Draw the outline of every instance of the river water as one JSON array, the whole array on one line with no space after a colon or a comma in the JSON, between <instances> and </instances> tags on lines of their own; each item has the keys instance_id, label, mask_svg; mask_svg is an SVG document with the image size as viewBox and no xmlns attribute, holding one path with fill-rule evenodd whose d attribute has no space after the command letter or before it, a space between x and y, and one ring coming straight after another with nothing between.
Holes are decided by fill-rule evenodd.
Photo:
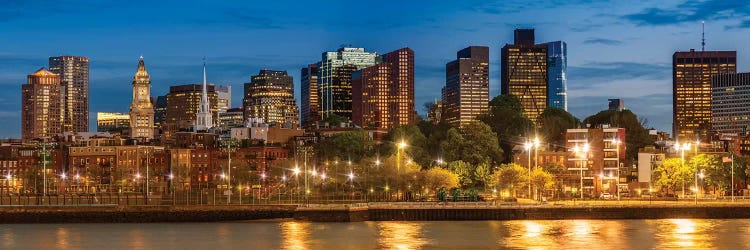
<instances>
[{"instance_id":1,"label":"river water","mask_svg":"<svg viewBox=\"0 0 750 250\"><path fill-rule=\"evenodd\" d=\"M353 249L494 249L511 248L534 249L652 249L678 248L693 249L717 248L724 249L750 249L750 220L665 219L661 220L575 220L553 221L463 221L316 223L286 220L216 223L115 224L28 224L0 225L0 249L330 249L334 250Z\"/></svg>"}]
</instances>

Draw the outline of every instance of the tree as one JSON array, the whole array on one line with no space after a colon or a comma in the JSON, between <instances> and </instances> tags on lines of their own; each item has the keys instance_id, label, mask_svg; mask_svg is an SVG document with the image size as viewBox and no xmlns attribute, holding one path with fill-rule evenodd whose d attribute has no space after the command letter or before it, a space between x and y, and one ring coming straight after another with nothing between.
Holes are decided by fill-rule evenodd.
<instances>
[{"instance_id":1,"label":"tree","mask_svg":"<svg viewBox=\"0 0 750 250\"><path fill-rule=\"evenodd\" d=\"M548 189L552 188L555 183L553 179L553 175L541 168L535 168L531 173L531 183L536 191L538 195L537 197L541 197L544 196L543 192Z\"/></svg>"},{"instance_id":2,"label":"tree","mask_svg":"<svg viewBox=\"0 0 750 250\"><path fill-rule=\"evenodd\" d=\"M341 123L348 123L349 121L349 119L345 117L335 114L332 113L325 116L322 121L329 124L331 126L340 126Z\"/></svg>"},{"instance_id":3,"label":"tree","mask_svg":"<svg viewBox=\"0 0 750 250\"><path fill-rule=\"evenodd\" d=\"M500 146L504 155L503 159L507 161L512 160L512 148L520 143L520 138L532 133L533 123L523 114L524 110L520 101L516 96L510 95L499 95L492 99L489 104L489 113L478 118L488 125L496 134Z\"/></svg>"},{"instance_id":4,"label":"tree","mask_svg":"<svg viewBox=\"0 0 750 250\"><path fill-rule=\"evenodd\" d=\"M692 174L696 172L691 169L691 164L683 163L681 158L668 158L663 161L662 165L656 167L652 174L653 184L660 189L673 192L677 191L677 187L682 187L684 194L684 187L688 180L692 180Z\"/></svg>"},{"instance_id":5,"label":"tree","mask_svg":"<svg viewBox=\"0 0 750 250\"><path fill-rule=\"evenodd\" d=\"M592 126L597 126L605 124L626 129L626 154L629 159L637 159L638 150L646 146L653 145L654 141L645 127L647 124L647 120L639 120L637 116L629 110L624 110L620 111L616 110L605 110L588 117L582 122L585 124L589 124Z\"/></svg>"},{"instance_id":6,"label":"tree","mask_svg":"<svg viewBox=\"0 0 750 250\"><path fill-rule=\"evenodd\" d=\"M428 170L421 171L418 176L419 184L423 186L428 192L435 191L440 188L450 189L453 188L458 187L459 179L458 175L455 174L448 170L441 168L432 168Z\"/></svg>"},{"instance_id":7,"label":"tree","mask_svg":"<svg viewBox=\"0 0 750 250\"><path fill-rule=\"evenodd\" d=\"M501 165L497 171L493 175L493 184L501 189L504 189L513 192L514 197L517 196L517 189L521 187L525 186L528 181L527 170L519 165L517 164L512 163Z\"/></svg>"},{"instance_id":8,"label":"tree","mask_svg":"<svg viewBox=\"0 0 750 250\"><path fill-rule=\"evenodd\" d=\"M322 139L320 143L317 144L317 150L321 159L332 159L351 160L358 163L362 157L367 156L371 154L371 147L372 141L366 132L360 130L358 131L352 131L340 133L327 138Z\"/></svg>"},{"instance_id":9,"label":"tree","mask_svg":"<svg viewBox=\"0 0 750 250\"><path fill-rule=\"evenodd\" d=\"M564 148L566 143L565 136L567 129L575 128L580 125L580 120L564 110L556 107L547 107L538 118L539 127L544 128L539 132L543 140L553 145L557 148Z\"/></svg>"},{"instance_id":10,"label":"tree","mask_svg":"<svg viewBox=\"0 0 750 250\"><path fill-rule=\"evenodd\" d=\"M453 161L448 164L448 170L457 175L459 179L459 183L462 187L466 187L470 186L474 183L473 180L473 174L475 170L474 166L468 163L459 160L457 161Z\"/></svg>"},{"instance_id":11,"label":"tree","mask_svg":"<svg viewBox=\"0 0 750 250\"><path fill-rule=\"evenodd\" d=\"M496 163L502 161L502 150L499 145L496 134L486 124L476 121L466 125L463 129L459 130L455 128L449 129L446 137L440 145L444 159L448 161L463 161L475 166L484 163Z\"/></svg>"},{"instance_id":12,"label":"tree","mask_svg":"<svg viewBox=\"0 0 750 250\"><path fill-rule=\"evenodd\" d=\"M422 133L426 138L424 145L424 149L426 150L428 155L434 158L429 162L431 163L435 161L439 158L445 158L441 149L441 144L446 138L449 129L452 129L449 125L442 123L434 124L430 122L421 121L417 123L417 125ZM433 164L420 163L426 166L432 165Z\"/></svg>"},{"instance_id":13,"label":"tree","mask_svg":"<svg viewBox=\"0 0 750 250\"><path fill-rule=\"evenodd\" d=\"M393 155L397 153L397 147L402 141L406 143L406 148L403 149L402 153L404 153L403 157L407 157L412 160L423 166L429 166L432 160L429 153L426 149L427 147L426 143L427 139L417 125L401 125L403 126L398 126L390 130L385 139L385 143L381 144L380 149L380 155Z\"/></svg>"},{"instance_id":14,"label":"tree","mask_svg":"<svg viewBox=\"0 0 750 250\"><path fill-rule=\"evenodd\" d=\"M474 173L474 179L483 184L485 192L492 181L492 167L485 163L482 163L475 168Z\"/></svg>"}]
</instances>

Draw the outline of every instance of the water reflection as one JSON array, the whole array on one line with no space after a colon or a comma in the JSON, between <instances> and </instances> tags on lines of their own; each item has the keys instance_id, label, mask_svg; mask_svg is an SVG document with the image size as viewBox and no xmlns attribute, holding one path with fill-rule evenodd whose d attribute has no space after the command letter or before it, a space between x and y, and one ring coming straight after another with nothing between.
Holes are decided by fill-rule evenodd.
<instances>
[{"instance_id":1,"label":"water reflection","mask_svg":"<svg viewBox=\"0 0 750 250\"><path fill-rule=\"evenodd\" d=\"M67 249L69 247L69 243L68 240L70 236L68 234L68 230L67 228L59 227L56 231L56 247L63 249Z\"/></svg>"},{"instance_id":2,"label":"water reflection","mask_svg":"<svg viewBox=\"0 0 750 250\"><path fill-rule=\"evenodd\" d=\"M306 222L289 221L281 223L281 234L282 242L281 247L284 249L291 249L295 250L302 249L308 249L309 247L310 227L310 223Z\"/></svg>"},{"instance_id":3,"label":"water reflection","mask_svg":"<svg viewBox=\"0 0 750 250\"><path fill-rule=\"evenodd\" d=\"M657 248L712 248L713 244L714 234L719 234L712 229L716 223L715 221L700 219L671 219L667 220L654 221L657 225L657 230L656 239L659 244L658 244Z\"/></svg>"},{"instance_id":4,"label":"water reflection","mask_svg":"<svg viewBox=\"0 0 750 250\"><path fill-rule=\"evenodd\" d=\"M602 221L580 220L573 220L571 221L514 221L504 222L507 226L507 230L503 230L505 235L501 235L500 245L507 247L522 247L532 249L578 248L602 248L614 246L622 242L622 236L624 228L621 221Z\"/></svg>"},{"instance_id":5,"label":"water reflection","mask_svg":"<svg viewBox=\"0 0 750 250\"><path fill-rule=\"evenodd\" d=\"M379 238L378 240L380 247L387 249L419 249L426 245L428 241L422 237L424 222L381 222L379 226Z\"/></svg>"}]
</instances>

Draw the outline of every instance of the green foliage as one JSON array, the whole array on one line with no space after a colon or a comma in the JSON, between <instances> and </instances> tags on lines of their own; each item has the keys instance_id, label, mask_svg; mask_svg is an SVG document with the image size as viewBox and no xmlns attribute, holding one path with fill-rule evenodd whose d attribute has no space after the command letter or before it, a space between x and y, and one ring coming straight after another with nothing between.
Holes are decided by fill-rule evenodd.
<instances>
[{"instance_id":1,"label":"green foliage","mask_svg":"<svg viewBox=\"0 0 750 250\"><path fill-rule=\"evenodd\" d=\"M429 166L432 160L428 151L427 139L420 129L417 125L407 125L396 127L390 130L385 139L385 142L380 147L380 155L395 155L397 152L397 146L401 141L405 142L407 146L401 151L406 154L405 156L423 166Z\"/></svg>"},{"instance_id":2,"label":"green foliage","mask_svg":"<svg viewBox=\"0 0 750 250\"><path fill-rule=\"evenodd\" d=\"M348 123L349 121L349 119L345 117L337 115L332 113L333 114L328 114L322 121L327 123L331 126L338 126L342 123Z\"/></svg>"},{"instance_id":3,"label":"green foliage","mask_svg":"<svg viewBox=\"0 0 750 250\"><path fill-rule=\"evenodd\" d=\"M427 151L427 154L436 159L430 159L430 164L426 163L419 163L425 166L430 166L433 161L440 157L445 157L441 149L441 144L446 138L448 131L451 127L448 125L443 123L437 124L433 124L429 122L423 121L419 121L417 125L422 133L426 138L423 148Z\"/></svg>"},{"instance_id":4,"label":"green foliage","mask_svg":"<svg viewBox=\"0 0 750 250\"><path fill-rule=\"evenodd\" d=\"M695 171L691 164L683 163L681 158L669 158L664 160L661 166L657 166L652 173L653 184L660 189L665 190L670 190L674 192L680 187L684 188L687 182L691 180Z\"/></svg>"},{"instance_id":5,"label":"green foliage","mask_svg":"<svg viewBox=\"0 0 750 250\"><path fill-rule=\"evenodd\" d=\"M629 110L624 110L620 111L616 110L605 110L588 117L582 122L585 124L589 124L592 126L596 126L604 124L608 124L614 127L626 128L626 154L629 159L637 159L637 154L639 149L654 143L654 141L645 127L647 122L646 120L639 120L637 116Z\"/></svg>"},{"instance_id":6,"label":"green foliage","mask_svg":"<svg viewBox=\"0 0 750 250\"><path fill-rule=\"evenodd\" d=\"M371 150L372 141L366 132L362 131L351 131L337 134L331 137L322 139L320 143L317 144L317 152L321 159L337 159L346 160L350 159L355 162L359 162L361 158L372 154Z\"/></svg>"},{"instance_id":7,"label":"green foliage","mask_svg":"<svg viewBox=\"0 0 750 250\"><path fill-rule=\"evenodd\" d=\"M547 107L538 118L538 122L542 130L539 132L543 141L553 144L558 148L564 147L565 143L565 136L567 129L575 128L580 125L580 120L564 110L556 107Z\"/></svg>"},{"instance_id":8,"label":"green foliage","mask_svg":"<svg viewBox=\"0 0 750 250\"><path fill-rule=\"evenodd\" d=\"M459 176L448 170L440 168L430 168L432 169L421 171L419 174L418 183L428 190L434 190L448 188L448 189L458 187L459 180Z\"/></svg>"},{"instance_id":9,"label":"green foliage","mask_svg":"<svg viewBox=\"0 0 750 250\"><path fill-rule=\"evenodd\" d=\"M514 192L519 188L525 186L528 182L528 170L517 164L510 163L512 164L505 164L501 165L497 171L493 174L493 184L499 188L507 190Z\"/></svg>"},{"instance_id":10,"label":"green foliage","mask_svg":"<svg viewBox=\"0 0 750 250\"><path fill-rule=\"evenodd\" d=\"M481 183L484 186L485 192L492 181L492 167L491 167L487 164L484 163L477 166L474 171L474 180Z\"/></svg>"},{"instance_id":11,"label":"green foliage","mask_svg":"<svg viewBox=\"0 0 750 250\"><path fill-rule=\"evenodd\" d=\"M535 168L531 173L531 183L533 187L538 190L539 194L542 194L543 191L549 189L553 187L555 183L553 179L553 175L541 168Z\"/></svg>"},{"instance_id":12,"label":"green foliage","mask_svg":"<svg viewBox=\"0 0 750 250\"><path fill-rule=\"evenodd\" d=\"M453 161L448 164L448 169L452 172L458 176L459 180L460 186L467 187L473 185L473 174L475 170L471 164L458 160L460 161Z\"/></svg>"},{"instance_id":13,"label":"green foliage","mask_svg":"<svg viewBox=\"0 0 750 250\"><path fill-rule=\"evenodd\" d=\"M460 130L453 128L449 129L445 139L441 144L443 158L448 161L455 161L460 160L476 166L483 163L490 163L502 161L502 151L497 140L497 135L484 123L477 121L468 124L464 129Z\"/></svg>"},{"instance_id":14,"label":"green foliage","mask_svg":"<svg viewBox=\"0 0 750 250\"><path fill-rule=\"evenodd\" d=\"M501 148L504 153L503 159L510 161L512 158L512 148L517 145L521 137L532 134L533 124L523 113L523 107L520 101L516 96L510 95L499 95L492 99L489 104L490 111L487 115L480 117L480 120L487 124L496 134Z\"/></svg>"}]
</instances>

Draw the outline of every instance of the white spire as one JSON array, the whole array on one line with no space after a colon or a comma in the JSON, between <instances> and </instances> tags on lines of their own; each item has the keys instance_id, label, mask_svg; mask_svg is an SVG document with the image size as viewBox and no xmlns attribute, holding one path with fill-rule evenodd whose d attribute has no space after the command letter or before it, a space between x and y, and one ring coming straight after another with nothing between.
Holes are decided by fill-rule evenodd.
<instances>
[{"instance_id":1,"label":"white spire","mask_svg":"<svg viewBox=\"0 0 750 250\"><path fill-rule=\"evenodd\" d=\"M210 108L210 103L207 96L207 91L206 68L205 59L204 57L203 68L203 79L201 99L199 105L196 119L196 123L195 131L202 130L207 130L213 127L213 119L212 114Z\"/></svg>"}]
</instances>

